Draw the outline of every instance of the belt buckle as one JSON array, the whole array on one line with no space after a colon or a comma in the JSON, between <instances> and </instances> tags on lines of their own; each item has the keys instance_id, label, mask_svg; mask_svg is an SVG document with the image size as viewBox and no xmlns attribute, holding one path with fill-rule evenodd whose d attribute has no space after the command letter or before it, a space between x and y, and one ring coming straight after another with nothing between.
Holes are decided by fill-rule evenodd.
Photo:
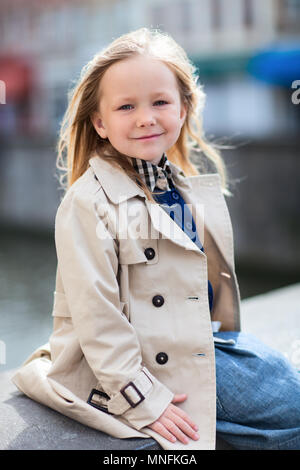
<instances>
[{"instance_id":1,"label":"belt buckle","mask_svg":"<svg viewBox=\"0 0 300 470\"><path fill-rule=\"evenodd\" d=\"M100 391L96 389L92 389L88 398L87 403L96 408L108 414L113 414L109 412L106 406L103 406L99 404L92 401L93 396L95 395L99 395L99 396L109 400L111 398L104 392Z\"/></svg>"},{"instance_id":2,"label":"belt buckle","mask_svg":"<svg viewBox=\"0 0 300 470\"><path fill-rule=\"evenodd\" d=\"M120 390L120 392L124 397L133 409L145 399L145 397L135 385L133 382L130 382ZM132 386L140 397L140 400L136 403L134 403L126 393L125 390L130 386Z\"/></svg>"}]
</instances>

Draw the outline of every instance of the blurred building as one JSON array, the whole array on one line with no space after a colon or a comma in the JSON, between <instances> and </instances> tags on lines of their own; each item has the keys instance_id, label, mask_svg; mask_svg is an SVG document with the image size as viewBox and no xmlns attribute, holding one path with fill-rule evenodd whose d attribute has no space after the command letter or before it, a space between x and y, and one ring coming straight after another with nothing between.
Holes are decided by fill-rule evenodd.
<instances>
[{"instance_id":1,"label":"blurred building","mask_svg":"<svg viewBox=\"0 0 300 470\"><path fill-rule=\"evenodd\" d=\"M300 107L292 103L292 81L300 78L291 66L289 76L288 58L295 62L289 51L290 46L300 40L300 0L84 0L0 0L0 84L5 85L6 100L0 99L0 222L29 229L53 229L55 212L59 202L58 183L55 179L55 147L59 125L66 107L68 91L78 77L83 66L101 49L119 35L144 26L158 28L171 34L185 49L197 67L207 98L203 121L206 135L221 140L251 142L247 147L234 149L231 156L229 150L224 156L237 179L245 179L230 204L236 236L236 251L239 259L259 260L264 264L298 268L300 260L299 191L299 148L298 144ZM276 67L270 64L266 80L260 67L261 62L255 60L264 50L273 51L273 58L282 60ZM275 74L282 71L286 73L284 84ZM284 244L285 250L284 260L277 256ZM285 52L278 54L279 45L287 44Z\"/></svg>"},{"instance_id":2,"label":"blurred building","mask_svg":"<svg viewBox=\"0 0 300 470\"><path fill-rule=\"evenodd\" d=\"M0 78L6 85L7 94L5 106L0 107L0 121L2 133L13 135L17 132L23 134L56 134L58 125L66 106L68 89L79 74L81 68L97 51L121 34L142 26L159 28L171 34L185 49L198 66L201 80L213 89L206 88L210 99L207 108L206 122L208 130L218 133L236 132L254 134L281 130L285 132L285 121L289 130L294 125L287 121L286 110L282 109L283 119L274 121L274 108L280 106L284 108L277 91L258 83L245 74L248 61L256 49L261 48L276 40L299 34L300 14L300 2L296 0L195 0L87 0L83 2L76 0L50 0L41 2L37 0L2 0L0 7ZM263 113L254 111L258 104L264 109ZM247 108L247 113L242 113L240 107ZM224 113L215 113L216 107Z\"/></svg>"}]
</instances>

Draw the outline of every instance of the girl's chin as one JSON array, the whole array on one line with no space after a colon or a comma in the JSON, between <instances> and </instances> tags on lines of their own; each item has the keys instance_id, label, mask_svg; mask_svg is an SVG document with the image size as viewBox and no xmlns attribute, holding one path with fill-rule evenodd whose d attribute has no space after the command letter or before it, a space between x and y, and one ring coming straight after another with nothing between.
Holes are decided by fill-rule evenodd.
<instances>
[{"instance_id":1,"label":"girl's chin","mask_svg":"<svg viewBox=\"0 0 300 470\"><path fill-rule=\"evenodd\" d=\"M152 154L138 153L139 154L135 153L134 155L130 155L132 156L130 157L137 158L153 163L151 164L158 164L161 159L162 156L165 151L163 149L159 154L151 155Z\"/></svg>"}]
</instances>

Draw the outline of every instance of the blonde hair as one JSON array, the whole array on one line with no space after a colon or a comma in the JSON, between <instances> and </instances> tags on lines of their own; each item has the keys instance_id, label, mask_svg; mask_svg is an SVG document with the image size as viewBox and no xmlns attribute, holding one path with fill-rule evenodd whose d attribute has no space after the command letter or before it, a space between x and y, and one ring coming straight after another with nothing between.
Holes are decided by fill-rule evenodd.
<instances>
[{"instance_id":1,"label":"blonde hair","mask_svg":"<svg viewBox=\"0 0 300 470\"><path fill-rule=\"evenodd\" d=\"M168 159L180 167L187 176L200 174L190 159L191 150L198 154L196 165L205 169L205 163L201 152L212 162L220 176L224 193L230 194L227 188L227 180L226 169L222 158L215 146L205 140L203 131L201 114L204 106L205 96L202 87L198 85L194 66L189 60L184 50L167 34L155 29L141 28L116 39L107 47L95 56L83 68L77 83L69 93L69 103L61 124L57 146L57 168L62 171L61 183L67 175L67 189L87 170L91 152L96 151L99 156L108 160L114 165L122 168L128 175L132 179L142 187L148 199L154 202L151 192L133 166L131 158L122 154L112 147L108 139L103 139L99 136L94 128L91 118L97 110L99 103L99 85L106 70L114 63L131 57L137 54L143 54L161 60L173 71L177 79L181 99L187 106L186 118L177 141L167 152Z\"/></svg>"}]
</instances>

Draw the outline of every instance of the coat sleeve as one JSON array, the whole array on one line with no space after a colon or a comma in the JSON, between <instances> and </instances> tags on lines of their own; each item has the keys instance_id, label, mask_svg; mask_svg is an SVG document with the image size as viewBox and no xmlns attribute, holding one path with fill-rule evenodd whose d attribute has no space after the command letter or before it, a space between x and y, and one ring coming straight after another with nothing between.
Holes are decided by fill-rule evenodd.
<instances>
[{"instance_id":1,"label":"coat sleeve","mask_svg":"<svg viewBox=\"0 0 300 470\"><path fill-rule=\"evenodd\" d=\"M108 407L109 412L122 416L137 430L157 420L171 401L174 395L170 390L154 377L142 363L141 350L137 335L133 327L121 310L119 287L117 278L118 266L118 259L116 246L97 210L97 205L90 194L77 194L75 190L63 200L57 212L55 228L55 238L58 262L63 286L76 335L88 363L104 391L109 396Z\"/></svg>"}]
</instances>

